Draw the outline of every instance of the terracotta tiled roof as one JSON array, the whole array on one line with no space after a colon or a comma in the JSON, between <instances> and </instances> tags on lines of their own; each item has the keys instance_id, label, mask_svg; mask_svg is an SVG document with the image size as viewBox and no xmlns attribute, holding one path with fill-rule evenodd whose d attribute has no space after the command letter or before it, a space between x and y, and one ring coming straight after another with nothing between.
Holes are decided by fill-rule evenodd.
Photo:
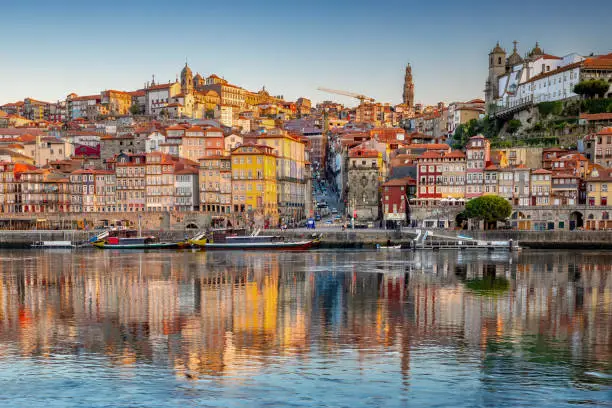
<instances>
[{"instance_id":1,"label":"terracotta tiled roof","mask_svg":"<svg viewBox=\"0 0 612 408\"><path fill-rule=\"evenodd\" d=\"M224 131L220 128L212 126L205 128L205 132L222 132Z\"/></svg>"},{"instance_id":2,"label":"terracotta tiled roof","mask_svg":"<svg viewBox=\"0 0 612 408\"><path fill-rule=\"evenodd\" d=\"M410 177L406 177L402 178L394 179L389 180L382 185L382 186L386 187L391 186L399 186L412 185L416 185L416 180Z\"/></svg>"},{"instance_id":3,"label":"terracotta tiled roof","mask_svg":"<svg viewBox=\"0 0 612 408\"><path fill-rule=\"evenodd\" d=\"M596 134L599 135L612 135L612 127L607 127L602 129ZM612 116L612 112L610 115Z\"/></svg>"},{"instance_id":4,"label":"terracotta tiled roof","mask_svg":"<svg viewBox=\"0 0 612 408\"><path fill-rule=\"evenodd\" d=\"M607 54L594 57L590 57L585 60L583 65L585 69L601 69L612 70L612 53Z\"/></svg>"},{"instance_id":5,"label":"terracotta tiled roof","mask_svg":"<svg viewBox=\"0 0 612 408\"><path fill-rule=\"evenodd\" d=\"M99 95L90 95L86 96L77 96L72 98L71 101L82 101L95 99L97 100L101 99L101 96Z\"/></svg>"},{"instance_id":6,"label":"terracotta tiled roof","mask_svg":"<svg viewBox=\"0 0 612 408\"><path fill-rule=\"evenodd\" d=\"M166 128L167 132L169 130L185 130L186 128L185 126L176 124L178 125L173 125Z\"/></svg>"},{"instance_id":7,"label":"terracotta tiled roof","mask_svg":"<svg viewBox=\"0 0 612 408\"><path fill-rule=\"evenodd\" d=\"M612 113L601 113L591 114L584 113L580 114L580 119L583 119L589 121L608 120L612 120Z\"/></svg>"},{"instance_id":8,"label":"terracotta tiled roof","mask_svg":"<svg viewBox=\"0 0 612 408\"><path fill-rule=\"evenodd\" d=\"M544 53L544 54L541 55L540 58L547 59L555 59L560 60L563 58L549 54Z\"/></svg>"},{"instance_id":9,"label":"terracotta tiled roof","mask_svg":"<svg viewBox=\"0 0 612 408\"><path fill-rule=\"evenodd\" d=\"M171 83L156 85L151 86L146 90L155 90L166 89L172 87L176 82L175 83Z\"/></svg>"},{"instance_id":10,"label":"terracotta tiled roof","mask_svg":"<svg viewBox=\"0 0 612 408\"><path fill-rule=\"evenodd\" d=\"M379 154L379 152L373 149L368 149L360 147L352 149L349 152L349 157L352 158L362 157L367 158L378 158Z\"/></svg>"},{"instance_id":11,"label":"terracotta tiled roof","mask_svg":"<svg viewBox=\"0 0 612 408\"><path fill-rule=\"evenodd\" d=\"M443 154L439 152L433 151L426 151L421 155L416 158L419 159L438 159L443 157Z\"/></svg>"},{"instance_id":12,"label":"terracotta tiled roof","mask_svg":"<svg viewBox=\"0 0 612 408\"><path fill-rule=\"evenodd\" d=\"M81 169L79 170L74 171L70 174L76 174L74 175L83 174L90 174L109 175L114 175L115 173L111 171L104 170L88 169Z\"/></svg>"},{"instance_id":13,"label":"terracotta tiled roof","mask_svg":"<svg viewBox=\"0 0 612 408\"><path fill-rule=\"evenodd\" d=\"M552 171L551 171L544 169L538 169L534 171L531 173L535 175L544 174L552 174Z\"/></svg>"},{"instance_id":14,"label":"terracotta tiled roof","mask_svg":"<svg viewBox=\"0 0 612 408\"><path fill-rule=\"evenodd\" d=\"M453 150L455 151L447 152L448 153L444 154L444 158L465 158L465 154L462 151L458 150Z\"/></svg>"},{"instance_id":15,"label":"terracotta tiled roof","mask_svg":"<svg viewBox=\"0 0 612 408\"><path fill-rule=\"evenodd\" d=\"M579 153L571 153L567 155L565 155L563 156L558 159L558 161L572 161L576 160L581 161L588 161L588 159L583 155Z\"/></svg>"},{"instance_id":16,"label":"terracotta tiled roof","mask_svg":"<svg viewBox=\"0 0 612 408\"><path fill-rule=\"evenodd\" d=\"M418 149L437 150L451 150L450 146L446 144L434 143L430 143L432 144L408 144L406 147L407 150L412 149Z\"/></svg>"},{"instance_id":17,"label":"terracotta tiled roof","mask_svg":"<svg viewBox=\"0 0 612 408\"><path fill-rule=\"evenodd\" d=\"M194 174L198 174L198 170L196 168L190 167L186 167L182 169L174 172L175 175L181 175Z\"/></svg>"},{"instance_id":18,"label":"terracotta tiled roof","mask_svg":"<svg viewBox=\"0 0 612 408\"><path fill-rule=\"evenodd\" d=\"M612 179L612 169L608 168L603 168L605 169L599 169L597 170L598 174L598 176L594 177L595 176L591 176L586 179L588 181L611 181Z\"/></svg>"}]
</instances>

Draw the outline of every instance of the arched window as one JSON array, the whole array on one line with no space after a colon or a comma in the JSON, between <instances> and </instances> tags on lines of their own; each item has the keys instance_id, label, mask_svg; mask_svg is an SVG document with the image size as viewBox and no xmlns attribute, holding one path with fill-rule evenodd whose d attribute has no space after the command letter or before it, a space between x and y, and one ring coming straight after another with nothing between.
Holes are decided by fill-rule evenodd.
<instances>
[{"instance_id":1,"label":"arched window","mask_svg":"<svg viewBox=\"0 0 612 408\"><path fill-rule=\"evenodd\" d=\"M593 220L594 219L594 215L593 214L589 214L588 217L589 220Z\"/></svg>"},{"instance_id":2,"label":"arched window","mask_svg":"<svg viewBox=\"0 0 612 408\"><path fill-rule=\"evenodd\" d=\"M609 213L607 211L603 211L602 214L602 220L608 220L609 218Z\"/></svg>"},{"instance_id":3,"label":"arched window","mask_svg":"<svg viewBox=\"0 0 612 408\"><path fill-rule=\"evenodd\" d=\"M498 57L498 64L501 64L502 62L502 58L500 57Z\"/></svg>"}]
</instances>

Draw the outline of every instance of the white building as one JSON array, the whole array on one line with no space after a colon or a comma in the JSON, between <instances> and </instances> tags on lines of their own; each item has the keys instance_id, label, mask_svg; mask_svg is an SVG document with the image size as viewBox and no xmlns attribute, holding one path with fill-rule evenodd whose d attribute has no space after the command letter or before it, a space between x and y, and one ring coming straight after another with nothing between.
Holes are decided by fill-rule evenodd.
<instances>
[{"instance_id":1,"label":"white building","mask_svg":"<svg viewBox=\"0 0 612 408\"><path fill-rule=\"evenodd\" d=\"M196 210L199 206L198 169L188 167L175 172L175 180L174 209L178 211L191 211Z\"/></svg>"},{"instance_id":2,"label":"white building","mask_svg":"<svg viewBox=\"0 0 612 408\"><path fill-rule=\"evenodd\" d=\"M156 151L160 151L160 145L166 141L165 135L156 131L151 133L146 137L145 144L145 152L148 153Z\"/></svg>"},{"instance_id":3,"label":"white building","mask_svg":"<svg viewBox=\"0 0 612 408\"><path fill-rule=\"evenodd\" d=\"M102 135L98 133L89 131L75 131L69 133L65 138L74 145L81 145L88 146L94 148L100 145L100 139Z\"/></svg>"},{"instance_id":4,"label":"white building","mask_svg":"<svg viewBox=\"0 0 612 408\"><path fill-rule=\"evenodd\" d=\"M157 85L152 85L145 89L145 99L146 103L145 108L145 114L152 115L158 116L164 109L168 113L171 98L172 98L181 92L181 87L179 82Z\"/></svg>"},{"instance_id":5,"label":"white building","mask_svg":"<svg viewBox=\"0 0 612 408\"><path fill-rule=\"evenodd\" d=\"M239 118L233 121L233 125L241 128L241 133L246 134L244 133L249 133L251 130L251 119L248 118L243 116L240 116Z\"/></svg>"},{"instance_id":6,"label":"white building","mask_svg":"<svg viewBox=\"0 0 612 408\"><path fill-rule=\"evenodd\" d=\"M224 149L227 153L228 152L232 151L234 148L238 147L243 144L243 137L239 135L233 133L225 137L224 142Z\"/></svg>"},{"instance_id":7,"label":"white building","mask_svg":"<svg viewBox=\"0 0 612 408\"><path fill-rule=\"evenodd\" d=\"M216 116L216 117L223 126L232 127L233 127L233 107L231 106L221 105Z\"/></svg>"},{"instance_id":8,"label":"white building","mask_svg":"<svg viewBox=\"0 0 612 408\"><path fill-rule=\"evenodd\" d=\"M562 58L545 54L535 59L525 61L512 67L512 71L498 78L499 93L498 106L513 106L525 102L539 103L566 99L576 97L573 88L580 80L580 69L584 58L576 54L570 54Z\"/></svg>"}]
</instances>

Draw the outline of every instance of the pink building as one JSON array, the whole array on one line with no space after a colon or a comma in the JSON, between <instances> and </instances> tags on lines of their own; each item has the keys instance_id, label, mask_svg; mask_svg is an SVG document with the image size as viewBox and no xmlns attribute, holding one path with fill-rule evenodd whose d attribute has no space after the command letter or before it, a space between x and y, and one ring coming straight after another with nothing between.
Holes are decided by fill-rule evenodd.
<instances>
[{"instance_id":1,"label":"pink building","mask_svg":"<svg viewBox=\"0 0 612 408\"><path fill-rule=\"evenodd\" d=\"M470 138L466 146L466 185L465 196L467 199L481 196L484 191L484 170L488 162L490 162L490 141L486 139L483 135L477 135Z\"/></svg>"}]
</instances>

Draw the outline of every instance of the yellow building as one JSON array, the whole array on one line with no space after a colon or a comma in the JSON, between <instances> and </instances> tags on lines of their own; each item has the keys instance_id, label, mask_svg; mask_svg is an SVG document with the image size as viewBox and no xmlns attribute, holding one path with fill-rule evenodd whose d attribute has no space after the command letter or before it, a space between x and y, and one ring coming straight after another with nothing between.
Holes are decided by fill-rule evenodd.
<instances>
[{"instance_id":1,"label":"yellow building","mask_svg":"<svg viewBox=\"0 0 612 408\"><path fill-rule=\"evenodd\" d=\"M106 90L101 93L101 104L105 107L109 114L116 115L126 115L130 113L130 109L132 105L132 96L130 93L121 91L113 90Z\"/></svg>"},{"instance_id":2,"label":"yellow building","mask_svg":"<svg viewBox=\"0 0 612 408\"><path fill-rule=\"evenodd\" d=\"M232 201L234 215L244 215L244 222L255 222L256 216L263 216L267 225L276 226L278 222L278 217L276 167L276 156L273 148L263 145L248 145L236 147L231 153L232 173Z\"/></svg>"},{"instance_id":3,"label":"yellow building","mask_svg":"<svg viewBox=\"0 0 612 408\"><path fill-rule=\"evenodd\" d=\"M305 192L305 167L306 157L305 148L306 142L302 140L299 136L293 136L280 129L275 129L258 137L258 143L273 148L277 157L276 164L276 172L278 196L278 208L281 219L281 223L289 223L296 222L305 218L305 206L307 198Z\"/></svg>"},{"instance_id":4,"label":"yellow building","mask_svg":"<svg viewBox=\"0 0 612 408\"><path fill-rule=\"evenodd\" d=\"M609 192L612 186L612 169L606 168L594 168L591 172L590 176L586 178L587 204L590 207L608 207L608 202ZM612 222L609 211L594 211L586 216L585 227L588 230L607 230L612 228Z\"/></svg>"},{"instance_id":5,"label":"yellow building","mask_svg":"<svg viewBox=\"0 0 612 408\"><path fill-rule=\"evenodd\" d=\"M600 169L594 168L589 176L586 180L587 200L587 204L590 206L608 206L608 201L609 191L612 190L612 169Z\"/></svg>"},{"instance_id":6,"label":"yellow building","mask_svg":"<svg viewBox=\"0 0 612 408\"><path fill-rule=\"evenodd\" d=\"M545 169L539 169L532 172L530 177L531 177L530 183L531 189L531 206L544 206L551 205L552 172Z\"/></svg>"},{"instance_id":7,"label":"yellow building","mask_svg":"<svg viewBox=\"0 0 612 408\"><path fill-rule=\"evenodd\" d=\"M529 168L542 168L542 158L543 148L533 147L512 147L510 148L505 148L491 149L491 155L493 156L497 155L500 167L504 168L510 166L516 166L523 165Z\"/></svg>"},{"instance_id":8,"label":"yellow building","mask_svg":"<svg viewBox=\"0 0 612 408\"><path fill-rule=\"evenodd\" d=\"M210 90L204 93L203 94L204 102L206 111L214 111L221 103L221 99L218 93L212 90Z\"/></svg>"}]
</instances>

